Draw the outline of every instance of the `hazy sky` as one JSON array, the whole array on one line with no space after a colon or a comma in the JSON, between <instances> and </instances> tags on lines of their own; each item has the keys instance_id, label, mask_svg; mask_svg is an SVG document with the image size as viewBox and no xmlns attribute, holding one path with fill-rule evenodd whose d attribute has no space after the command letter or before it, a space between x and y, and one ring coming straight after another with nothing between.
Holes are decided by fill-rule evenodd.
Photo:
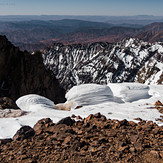
<instances>
[{"instance_id":1,"label":"hazy sky","mask_svg":"<svg viewBox=\"0 0 163 163\"><path fill-rule=\"evenodd\" d=\"M163 16L163 0L0 0L0 15L41 15L45 14L50 15L105 15L118 16L123 15L121 16L132 15L156 15Z\"/></svg>"}]
</instances>

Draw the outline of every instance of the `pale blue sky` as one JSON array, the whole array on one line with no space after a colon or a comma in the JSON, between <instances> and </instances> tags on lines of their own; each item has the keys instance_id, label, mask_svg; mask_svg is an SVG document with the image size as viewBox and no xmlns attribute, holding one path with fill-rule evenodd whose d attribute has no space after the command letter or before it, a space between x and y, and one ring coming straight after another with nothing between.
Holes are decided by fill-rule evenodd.
<instances>
[{"instance_id":1,"label":"pale blue sky","mask_svg":"<svg viewBox=\"0 0 163 163\"><path fill-rule=\"evenodd\" d=\"M119 16L123 16L144 15L150 15L163 16L163 0L0 0L0 15L41 15L45 14L50 15L100 15Z\"/></svg>"}]
</instances>

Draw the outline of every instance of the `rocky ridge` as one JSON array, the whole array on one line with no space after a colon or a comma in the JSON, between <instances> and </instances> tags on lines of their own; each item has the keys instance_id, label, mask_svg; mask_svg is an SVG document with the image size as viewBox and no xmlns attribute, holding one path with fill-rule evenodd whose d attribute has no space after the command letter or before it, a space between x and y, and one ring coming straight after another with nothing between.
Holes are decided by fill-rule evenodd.
<instances>
[{"instance_id":1,"label":"rocky ridge","mask_svg":"<svg viewBox=\"0 0 163 163\"><path fill-rule=\"evenodd\" d=\"M121 82L132 82L137 81L141 83L154 84L163 84L163 74L162 70L163 64L162 58L163 52L163 47L162 43L150 43L144 42L138 39L131 38L129 39L125 39L117 43L112 44L105 42L99 42L88 44L83 44L65 45L58 43L56 43L52 46L43 50L42 53L44 64L46 68L52 70L59 82L66 90L70 88L75 85L86 83L92 83L103 84Z\"/></svg>"},{"instance_id":2,"label":"rocky ridge","mask_svg":"<svg viewBox=\"0 0 163 163\"><path fill-rule=\"evenodd\" d=\"M8 97L15 101L15 100L24 95L29 94L38 94L46 97L52 100L56 103L62 102L66 101L64 97L65 93L64 89L60 87L58 82L53 73L48 70L46 70L44 66L42 57L40 53L36 53L32 55L26 51L23 52L18 49L20 48L15 47L9 42L5 36L0 36L0 96L3 97Z\"/></svg>"},{"instance_id":3,"label":"rocky ridge","mask_svg":"<svg viewBox=\"0 0 163 163\"><path fill-rule=\"evenodd\" d=\"M150 121L148 122L141 120L137 124L133 122L125 120L120 121L116 120L112 120L108 119L104 116L99 113L91 115L83 119L79 116L72 115L72 118L68 117L61 120L55 124L49 118L43 119L39 121L35 124L34 129L28 126L24 126L18 130L12 139L8 139L0 140L0 154L1 162L34 162L102 162L150 162L161 163L163 160L163 147L162 143L163 139L163 126L161 127ZM73 120L75 117L77 121Z\"/></svg>"}]
</instances>

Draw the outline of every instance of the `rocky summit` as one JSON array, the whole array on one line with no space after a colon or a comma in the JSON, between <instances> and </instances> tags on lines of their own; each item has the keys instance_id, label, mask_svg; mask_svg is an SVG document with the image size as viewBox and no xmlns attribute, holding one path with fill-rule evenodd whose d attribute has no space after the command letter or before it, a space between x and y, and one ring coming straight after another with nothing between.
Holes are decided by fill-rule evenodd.
<instances>
[{"instance_id":1,"label":"rocky summit","mask_svg":"<svg viewBox=\"0 0 163 163\"><path fill-rule=\"evenodd\" d=\"M52 100L56 103L63 102L65 101L64 94L65 96L65 90L60 87L58 82L53 73L45 69L42 57L40 53L36 53L32 55L26 51L23 52L18 49L20 48L15 47L9 42L5 36L0 36L0 96L3 97L8 97L14 100L15 100L24 95L29 94L38 94L46 97Z\"/></svg>"},{"instance_id":2,"label":"rocky summit","mask_svg":"<svg viewBox=\"0 0 163 163\"><path fill-rule=\"evenodd\" d=\"M143 163L148 162L159 163L163 162L163 126L161 127L150 121L147 122L140 119L140 123L135 123L131 121L123 120L122 121L106 119L107 118L99 113L92 115L92 114L87 117L83 119L79 116L72 115L72 117L68 117L63 119L55 124L48 118L40 120L35 124L34 129L28 126L24 126L18 130L12 139L6 139L0 140L0 154L1 162L9 162L13 163L20 162L61 162L59 163L68 162L113 162L111 163L118 162L132 162ZM73 120L74 117L77 121Z\"/></svg>"},{"instance_id":3,"label":"rocky summit","mask_svg":"<svg viewBox=\"0 0 163 163\"><path fill-rule=\"evenodd\" d=\"M99 42L87 44L83 44L65 45L57 43L50 47L43 50L42 53L44 61L46 68L52 70L59 82L66 90L76 85L86 83L93 83L102 84L128 82L138 82L148 84L163 84L163 47L162 43L149 43L142 41L138 39L131 38L129 39L125 39L119 42L113 44L105 42Z\"/></svg>"}]
</instances>

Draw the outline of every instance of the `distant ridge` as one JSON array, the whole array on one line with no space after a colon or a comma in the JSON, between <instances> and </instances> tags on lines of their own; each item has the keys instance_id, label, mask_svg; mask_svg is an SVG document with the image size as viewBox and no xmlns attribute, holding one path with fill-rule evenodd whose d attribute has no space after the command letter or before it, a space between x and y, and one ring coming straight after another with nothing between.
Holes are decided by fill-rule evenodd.
<instances>
[{"instance_id":1,"label":"distant ridge","mask_svg":"<svg viewBox=\"0 0 163 163\"><path fill-rule=\"evenodd\" d=\"M162 40L163 22L153 23L147 26L143 26L136 24L117 24L117 25L109 23L99 22L86 21L73 19L65 19L61 20L53 21L55 20L45 21L41 20L21 21L4 22L0 21L0 34L6 35L11 42L16 46L19 46L21 50L27 50L31 52L42 49L45 47L57 42L60 42L67 45L70 44L82 43L103 42L107 42L114 43L128 37L133 37L141 39L145 41L152 42L161 42Z\"/></svg>"}]
</instances>

